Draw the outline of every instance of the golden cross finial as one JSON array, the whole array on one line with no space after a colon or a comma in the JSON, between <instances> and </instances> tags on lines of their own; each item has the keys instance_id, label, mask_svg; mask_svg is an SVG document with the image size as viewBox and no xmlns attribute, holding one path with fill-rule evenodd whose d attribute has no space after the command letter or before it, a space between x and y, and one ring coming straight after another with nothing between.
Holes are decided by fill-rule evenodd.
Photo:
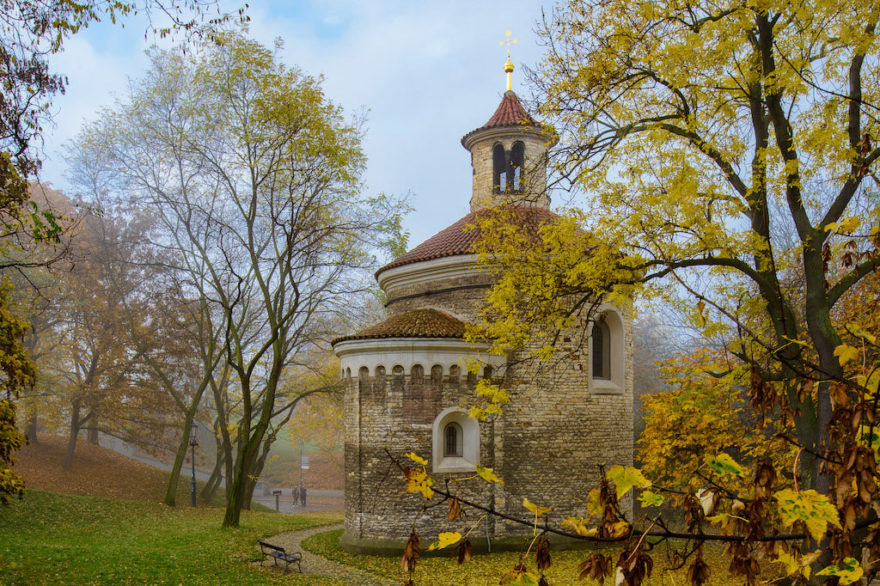
<instances>
[{"instance_id":1,"label":"golden cross finial","mask_svg":"<svg viewBox=\"0 0 880 586\"><path fill-rule=\"evenodd\" d=\"M500 42L500 45L507 45L507 60L504 66L504 70L507 75L507 91L512 91L512 80L511 75L514 69L514 66L510 59L510 50L511 44L516 44L519 40L515 38L511 39L511 31L507 30L506 33L506 40Z\"/></svg>"}]
</instances>

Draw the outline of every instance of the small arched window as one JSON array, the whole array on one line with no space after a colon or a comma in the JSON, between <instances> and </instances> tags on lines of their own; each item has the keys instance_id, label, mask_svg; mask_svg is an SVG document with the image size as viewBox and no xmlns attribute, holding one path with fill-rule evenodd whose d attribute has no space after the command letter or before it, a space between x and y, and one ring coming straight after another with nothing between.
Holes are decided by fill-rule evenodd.
<instances>
[{"instance_id":1,"label":"small arched window","mask_svg":"<svg viewBox=\"0 0 880 586\"><path fill-rule=\"evenodd\" d=\"M510 153L507 177L507 191L517 193L522 192L524 179L523 175L524 161L524 142L516 141Z\"/></svg>"},{"instance_id":2,"label":"small arched window","mask_svg":"<svg viewBox=\"0 0 880 586\"><path fill-rule=\"evenodd\" d=\"M463 457L463 435L461 427L457 422L450 422L445 426L444 433L444 457Z\"/></svg>"},{"instance_id":3,"label":"small arched window","mask_svg":"<svg viewBox=\"0 0 880 586\"><path fill-rule=\"evenodd\" d=\"M493 193L499 193L506 189L508 178L506 158L506 154L501 144L496 144L493 149Z\"/></svg>"},{"instance_id":4,"label":"small arched window","mask_svg":"<svg viewBox=\"0 0 880 586\"><path fill-rule=\"evenodd\" d=\"M480 459L480 434L479 423L475 420L470 418L467 412L457 407L448 407L438 414L432 425L432 461L433 471L446 473L455 472L473 472Z\"/></svg>"},{"instance_id":5,"label":"small arched window","mask_svg":"<svg viewBox=\"0 0 880 586\"><path fill-rule=\"evenodd\" d=\"M593 378L600 379L611 379L610 356L610 333L607 325L603 318L594 323L592 331L592 356Z\"/></svg>"}]
</instances>

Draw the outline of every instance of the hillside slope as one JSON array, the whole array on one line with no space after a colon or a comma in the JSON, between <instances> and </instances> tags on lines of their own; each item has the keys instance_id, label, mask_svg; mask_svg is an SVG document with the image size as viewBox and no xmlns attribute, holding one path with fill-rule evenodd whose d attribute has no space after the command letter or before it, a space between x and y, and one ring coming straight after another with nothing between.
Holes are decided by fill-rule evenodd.
<instances>
[{"instance_id":1,"label":"hillside slope","mask_svg":"<svg viewBox=\"0 0 880 586\"><path fill-rule=\"evenodd\" d=\"M26 488L73 494L100 496L159 502L163 500L168 480L168 473L115 452L83 441L78 442L73 468L70 472L62 470L61 466L67 439L53 436L40 436L40 444L31 444L15 453L16 461L12 468L25 478ZM182 477L178 487L178 503L189 503L189 477Z\"/></svg>"}]
</instances>

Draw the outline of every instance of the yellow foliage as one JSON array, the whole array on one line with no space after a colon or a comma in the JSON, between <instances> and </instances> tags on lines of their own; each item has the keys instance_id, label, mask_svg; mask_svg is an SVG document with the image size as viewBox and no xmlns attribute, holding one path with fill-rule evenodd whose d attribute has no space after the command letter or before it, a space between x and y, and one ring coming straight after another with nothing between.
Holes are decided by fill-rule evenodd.
<instances>
[{"instance_id":1,"label":"yellow foliage","mask_svg":"<svg viewBox=\"0 0 880 586\"><path fill-rule=\"evenodd\" d=\"M605 476L615 484L618 499L622 498L627 492L633 488L647 488L651 486L651 482L644 477L640 470L632 467L624 467L619 465L615 465L608 469Z\"/></svg>"},{"instance_id":2,"label":"yellow foliage","mask_svg":"<svg viewBox=\"0 0 880 586\"><path fill-rule=\"evenodd\" d=\"M758 421L748 416L747 399L741 390L748 384L748 371L723 352L703 349L688 356L678 356L663 364L662 374L669 390L643 398L647 424L639 442L643 473L656 482L683 487L688 485L697 470L712 471L717 474L726 473L732 478L732 486L741 486L750 475L748 469L757 458L770 457L780 470L790 470L794 455L792 448L781 441L769 441L773 431L782 429L781 422L769 419L762 430ZM738 452L739 463L724 452L718 453L719 449Z\"/></svg>"},{"instance_id":3,"label":"yellow foliage","mask_svg":"<svg viewBox=\"0 0 880 586\"><path fill-rule=\"evenodd\" d=\"M535 504L531 502L528 498L524 498L522 503L525 508L534 514L536 518L540 517L545 513L552 511L552 507L543 507Z\"/></svg>"},{"instance_id":4,"label":"yellow foliage","mask_svg":"<svg viewBox=\"0 0 880 586\"><path fill-rule=\"evenodd\" d=\"M812 489L799 492L789 489L784 489L773 494L777 502L777 508L783 527L789 527L796 522L802 522L815 541L819 542L825 534L829 524L841 529L838 512L827 496L818 493Z\"/></svg>"},{"instance_id":5,"label":"yellow foliage","mask_svg":"<svg viewBox=\"0 0 880 586\"><path fill-rule=\"evenodd\" d=\"M434 482L428 475L424 468L410 469L407 475L406 493L421 493L425 499L430 500L434 493L431 487Z\"/></svg>"},{"instance_id":6,"label":"yellow foliage","mask_svg":"<svg viewBox=\"0 0 880 586\"><path fill-rule=\"evenodd\" d=\"M445 548L458 542L462 537L459 532L442 532L438 534L438 540L430 544L429 551L431 551Z\"/></svg>"},{"instance_id":7,"label":"yellow foliage","mask_svg":"<svg viewBox=\"0 0 880 586\"><path fill-rule=\"evenodd\" d=\"M486 481L490 483L497 483L502 485L504 484L503 480L498 477L494 472L492 468L488 468L477 464L476 469L477 474Z\"/></svg>"}]
</instances>

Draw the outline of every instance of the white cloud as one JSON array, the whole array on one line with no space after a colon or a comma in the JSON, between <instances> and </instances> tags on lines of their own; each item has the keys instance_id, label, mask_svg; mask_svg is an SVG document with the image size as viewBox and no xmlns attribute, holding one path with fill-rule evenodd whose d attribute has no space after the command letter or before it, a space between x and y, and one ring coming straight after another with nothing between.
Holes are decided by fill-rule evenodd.
<instances>
[{"instance_id":1,"label":"white cloud","mask_svg":"<svg viewBox=\"0 0 880 586\"><path fill-rule=\"evenodd\" d=\"M492 115L504 91L504 48L499 45L508 29L519 39L512 56L515 63L535 63L541 54L532 30L540 16L540 4L526 1L455 1L447 2L317 0L288 3L255 3L249 10L251 36L270 47L276 37L284 38L283 61L314 75L324 75L326 95L352 113L364 107L370 110L365 146L369 160L366 178L370 192L413 193L414 213L404 222L411 232L413 246L467 213L471 189L470 158L459 142L462 135L483 124ZM102 27L73 38L54 66L71 77L68 95L57 100L58 126L49 136L48 151L73 136L85 119L92 119L98 106L111 104L113 95L125 92L128 77L138 77L145 69L143 28L131 23L125 29ZM63 166L54 156L45 167L44 177L57 183ZM521 71L515 74L515 90L522 79Z\"/></svg>"}]
</instances>

